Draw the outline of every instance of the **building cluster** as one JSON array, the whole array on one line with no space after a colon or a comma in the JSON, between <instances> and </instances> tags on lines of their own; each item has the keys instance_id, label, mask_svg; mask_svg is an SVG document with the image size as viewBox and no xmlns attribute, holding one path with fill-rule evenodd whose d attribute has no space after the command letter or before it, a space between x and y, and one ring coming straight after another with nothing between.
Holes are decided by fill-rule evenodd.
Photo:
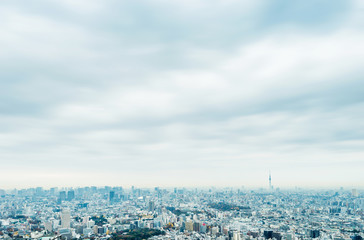
<instances>
[{"instance_id":1,"label":"building cluster","mask_svg":"<svg viewBox=\"0 0 364 240\"><path fill-rule=\"evenodd\" d=\"M122 239L123 234L139 231L143 229L156 229L165 234L157 234L149 238L156 240L174 239L178 240L193 239L223 240L268 239L286 240L311 239L354 240L361 240L364 236L364 193L355 189L348 191L343 189L333 190L305 190L299 189L287 191L275 190L271 187L267 190L263 189L254 190L241 188L207 189L190 189L182 188L162 189L157 187L153 189L148 189L113 187L88 187L68 189L53 188L45 190L41 187L28 189L4 191L0 189L0 239L40 239L44 240L63 239Z\"/></svg>"}]
</instances>

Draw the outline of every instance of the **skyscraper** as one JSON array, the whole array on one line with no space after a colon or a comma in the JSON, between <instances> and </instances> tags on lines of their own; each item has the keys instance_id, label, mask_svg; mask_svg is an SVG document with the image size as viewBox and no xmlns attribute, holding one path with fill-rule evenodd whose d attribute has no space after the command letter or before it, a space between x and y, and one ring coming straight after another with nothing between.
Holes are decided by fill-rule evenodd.
<instances>
[{"instance_id":1,"label":"skyscraper","mask_svg":"<svg viewBox=\"0 0 364 240\"><path fill-rule=\"evenodd\" d=\"M74 190L69 190L67 193L67 199L68 201L72 201L75 197L75 193Z\"/></svg>"},{"instance_id":2,"label":"skyscraper","mask_svg":"<svg viewBox=\"0 0 364 240\"><path fill-rule=\"evenodd\" d=\"M358 193L357 189L352 189L352 197L358 197Z\"/></svg>"},{"instance_id":3,"label":"skyscraper","mask_svg":"<svg viewBox=\"0 0 364 240\"><path fill-rule=\"evenodd\" d=\"M66 191L63 191L59 192L59 200L62 201L66 200Z\"/></svg>"},{"instance_id":4,"label":"skyscraper","mask_svg":"<svg viewBox=\"0 0 364 240\"><path fill-rule=\"evenodd\" d=\"M37 187L36 190L35 194L38 196L44 195L43 194L43 188L41 187Z\"/></svg>"},{"instance_id":5,"label":"skyscraper","mask_svg":"<svg viewBox=\"0 0 364 240\"><path fill-rule=\"evenodd\" d=\"M110 191L109 194L109 201L112 202L113 202L115 196L115 192L114 191Z\"/></svg>"},{"instance_id":6,"label":"skyscraper","mask_svg":"<svg viewBox=\"0 0 364 240\"><path fill-rule=\"evenodd\" d=\"M71 219L70 215L70 211L66 209L64 209L61 214L61 228L70 228L70 223Z\"/></svg>"},{"instance_id":7,"label":"skyscraper","mask_svg":"<svg viewBox=\"0 0 364 240\"><path fill-rule=\"evenodd\" d=\"M155 203L153 201L149 201L149 203L148 210L152 212L155 210Z\"/></svg>"}]
</instances>

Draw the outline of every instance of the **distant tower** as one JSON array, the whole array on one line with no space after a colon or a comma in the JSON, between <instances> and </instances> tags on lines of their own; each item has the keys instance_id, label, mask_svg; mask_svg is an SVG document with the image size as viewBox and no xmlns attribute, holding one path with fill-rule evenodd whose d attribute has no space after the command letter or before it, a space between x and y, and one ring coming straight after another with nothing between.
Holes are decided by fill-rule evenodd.
<instances>
[{"instance_id":1,"label":"distant tower","mask_svg":"<svg viewBox=\"0 0 364 240\"><path fill-rule=\"evenodd\" d=\"M271 179L271 173L269 170L269 190L272 190Z\"/></svg>"},{"instance_id":2,"label":"distant tower","mask_svg":"<svg viewBox=\"0 0 364 240\"><path fill-rule=\"evenodd\" d=\"M72 201L75 197L75 193L74 190L69 190L67 193L67 199L68 201Z\"/></svg>"},{"instance_id":3,"label":"distant tower","mask_svg":"<svg viewBox=\"0 0 364 240\"><path fill-rule=\"evenodd\" d=\"M357 189L352 189L352 197L358 197L358 193Z\"/></svg>"},{"instance_id":4,"label":"distant tower","mask_svg":"<svg viewBox=\"0 0 364 240\"><path fill-rule=\"evenodd\" d=\"M114 191L110 191L109 194L109 201L112 202L114 201L115 196L115 192Z\"/></svg>"}]
</instances>

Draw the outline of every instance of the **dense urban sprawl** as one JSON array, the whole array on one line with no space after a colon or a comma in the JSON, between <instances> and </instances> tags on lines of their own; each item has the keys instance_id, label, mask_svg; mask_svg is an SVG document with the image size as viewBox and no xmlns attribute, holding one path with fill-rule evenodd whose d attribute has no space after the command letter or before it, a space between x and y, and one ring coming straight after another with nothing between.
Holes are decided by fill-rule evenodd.
<instances>
[{"instance_id":1,"label":"dense urban sprawl","mask_svg":"<svg viewBox=\"0 0 364 240\"><path fill-rule=\"evenodd\" d=\"M293 190L263 189L226 188L222 189L213 188L197 189L178 188L164 189L160 188L148 189L113 187L56 188L47 189L37 188L4 191L0 189L0 239L39 239L43 240L60 239L130 239L177 239L239 240L248 239L271 239L284 240L306 239L361 240L363 236L364 222L364 193L355 189L317 190L309 190L297 189Z\"/></svg>"}]
</instances>

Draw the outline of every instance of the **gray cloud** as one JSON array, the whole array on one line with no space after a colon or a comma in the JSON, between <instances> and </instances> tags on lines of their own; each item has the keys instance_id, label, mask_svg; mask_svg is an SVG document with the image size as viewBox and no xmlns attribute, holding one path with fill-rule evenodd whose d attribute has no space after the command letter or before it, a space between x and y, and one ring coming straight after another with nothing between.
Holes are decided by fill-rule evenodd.
<instances>
[{"instance_id":1,"label":"gray cloud","mask_svg":"<svg viewBox=\"0 0 364 240\"><path fill-rule=\"evenodd\" d=\"M274 173L276 184L285 187L294 185L311 186L318 184L322 186L358 186L364 179L358 172L363 166L363 106L364 96L362 63L364 54L361 9L360 1L317 2L268 4L260 1L171 1L158 0L137 2L103 1L34 1L30 4L15 1L3 3L0 11L1 43L0 58L0 155L1 161L0 180L11 179L17 174L11 185L0 185L4 188L40 185L104 185L210 185L259 186L264 185L269 168Z\"/></svg>"}]
</instances>

